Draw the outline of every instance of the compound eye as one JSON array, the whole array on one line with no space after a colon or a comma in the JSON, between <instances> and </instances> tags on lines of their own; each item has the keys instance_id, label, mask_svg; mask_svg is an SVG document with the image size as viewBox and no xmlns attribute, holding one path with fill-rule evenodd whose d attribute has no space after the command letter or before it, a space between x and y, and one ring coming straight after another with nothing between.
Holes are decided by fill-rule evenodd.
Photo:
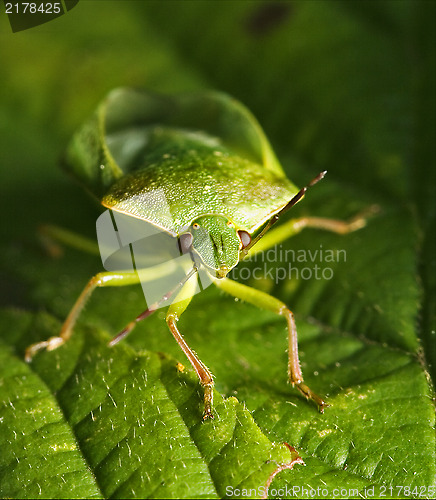
<instances>
[{"instance_id":1,"label":"compound eye","mask_svg":"<svg viewBox=\"0 0 436 500\"><path fill-rule=\"evenodd\" d=\"M189 253L191 250L194 237L191 233L184 233L179 236L178 240L180 252L183 254Z\"/></svg>"},{"instance_id":2,"label":"compound eye","mask_svg":"<svg viewBox=\"0 0 436 500\"><path fill-rule=\"evenodd\" d=\"M241 242L241 248L243 249L247 247L251 242L251 238L250 234L246 231L242 230L238 230L238 234Z\"/></svg>"}]
</instances>

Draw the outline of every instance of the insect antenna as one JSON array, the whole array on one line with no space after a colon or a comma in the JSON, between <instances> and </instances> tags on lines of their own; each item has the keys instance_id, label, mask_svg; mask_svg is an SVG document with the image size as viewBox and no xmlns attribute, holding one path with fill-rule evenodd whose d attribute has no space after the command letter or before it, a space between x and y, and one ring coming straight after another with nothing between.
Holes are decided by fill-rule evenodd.
<instances>
[{"instance_id":1,"label":"insect antenna","mask_svg":"<svg viewBox=\"0 0 436 500\"><path fill-rule=\"evenodd\" d=\"M313 179L294 196L279 212L272 216L266 225L262 230L245 248L240 251L245 256L248 252L265 234L279 219L283 214L303 198L307 190L326 176L327 170L320 173Z\"/></svg>"},{"instance_id":2,"label":"insect antenna","mask_svg":"<svg viewBox=\"0 0 436 500\"><path fill-rule=\"evenodd\" d=\"M178 293L185 284L199 269L196 263L192 268L178 284L171 290L165 294L162 298L150 305L147 309L137 316L134 320L127 324L127 326L110 341L108 345L112 346L116 344L126 337L133 329L137 323L145 319L152 314L158 309L164 305L170 298Z\"/></svg>"}]
</instances>

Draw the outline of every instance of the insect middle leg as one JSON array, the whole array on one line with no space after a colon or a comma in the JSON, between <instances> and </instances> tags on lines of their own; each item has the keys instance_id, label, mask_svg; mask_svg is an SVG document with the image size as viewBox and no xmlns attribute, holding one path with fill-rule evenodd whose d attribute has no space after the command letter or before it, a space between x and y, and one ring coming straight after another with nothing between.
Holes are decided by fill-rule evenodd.
<instances>
[{"instance_id":1,"label":"insect middle leg","mask_svg":"<svg viewBox=\"0 0 436 500\"><path fill-rule=\"evenodd\" d=\"M278 299L256 289L236 282L227 278L213 280L214 284L228 293L234 296L257 306L263 309L269 310L286 318L288 326L288 375L290 383L298 389L306 398L314 401L318 406L321 414L328 405L326 401L311 390L304 382L299 360L298 351L298 343L296 326L293 314L283 302Z\"/></svg>"},{"instance_id":2,"label":"insect middle leg","mask_svg":"<svg viewBox=\"0 0 436 500\"><path fill-rule=\"evenodd\" d=\"M379 211L378 207L374 205L358 214L347 221L320 217L304 217L292 219L269 231L250 248L248 255L254 255L270 248L301 232L303 229L308 228L320 229L338 234L346 234L362 228L366 225L367 218Z\"/></svg>"},{"instance_id":3,"label":"insect middle leg","mask_svg":"<svg viewBox=\"0 0 436 500\"><path fill-rule=\"evenodd\" d=\"M166 320L169 328L175 339L187 357L197 374L204 389L204 409L203 420L214 418L212 411L213 407L213 392L214 384L212 374L196 354L188 345L181 334L177 326L177 323L181 315L187 308L195 292L196 280L191 278L184 286L177 296L175 300L168 309Z\"/></svg>"}]
</instances>

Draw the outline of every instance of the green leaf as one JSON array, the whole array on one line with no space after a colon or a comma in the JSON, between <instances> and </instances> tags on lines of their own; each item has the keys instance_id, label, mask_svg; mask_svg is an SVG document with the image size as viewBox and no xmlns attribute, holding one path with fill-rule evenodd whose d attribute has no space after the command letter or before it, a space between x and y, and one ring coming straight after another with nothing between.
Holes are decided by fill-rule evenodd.
<instances>
[{"instance_id":1,"label":"green leaf","mask_svg":"<svg viewBox=\"0 0 436 500\"><path fill-rule=\"evenodd\" d=\"M177 362L164 355L145 351L138 354L125 345L112 349L108 348L105 337L89 328L85 333L78 331L68 347L39 357L33 365L33 371L18 357L11 355L11 346L3 345L1 400L5 402L0 415L2 444L8 451L2 454L0 488L4 497L34 497L41 495L59 498L79 497L106 497L217 498L225 494L226 488L247 488L264 485L278 467L291 467L299 457L285 446L275 446L261 433L248 412L234 397L216 403L216 420L203 425L198 403L201 399L193 372L185 374L178 369ZM50 315L34 315L12 312L1 315L1 326L12 333L4 340L19 344L33 337L56 335L60 326ZM72 491L70 482L76 485Z\"/></svg>"},{"instance_id":2,"label":"green leaf","mask_svg":"<svg viewBox=\"0 0 436 500\"><path fill-rule=\"evenodd\" d=\"M2 91L0 98L2 241L0 245L0 343L0 496L13 498L118 496L143 497L230 497L228 486L250 489L271 484L270 497L314 498L311 487L323 498L376 497L384 493L387 498L435 497L434 381L436 370L434 199L435 195L435 10L432 2L132 2L117 4L86 1L53 22L13 35L2 15ZM363 229L345 237L307 230L282 246L283 253L236 267L235 277L285 300L296 316L303 373L309 386L327 397L332 406L322 415L286 383L286 330L283 318L236 301L211 288L196 297L179 322L182 333L216 377L217 420L201 424L201 392L191 368L179 372L177 362L188 364L167 329L161 312L141 323L124 343L111 350L105 344L145 307L140 288L98 290L81 317L73 339L56 351L40 353L30 366L22 362L25 346L55 334L88 279L102 269L99 259L67 248L58 260L45 255L37 241L36 226L51 222L93 237L98 210L56 167L57 160L72 134L110 89L128 85L173 92L213 89L226 92L244 102L262 124L291 181L301 186L324 168L329 173L294 210L294 214L348 218L376 202L382 209ZM315 266L333 271L332 278L315 279ZM293 467L297 459L281 442L294 447L307 465ZM326 259L328 250L345 252L346 258ZM292 279L278 279L284 267ZM246 496L262 497L258 489ZM304 249L306 261L297 258Z\"/></svg>"}]
</instances>

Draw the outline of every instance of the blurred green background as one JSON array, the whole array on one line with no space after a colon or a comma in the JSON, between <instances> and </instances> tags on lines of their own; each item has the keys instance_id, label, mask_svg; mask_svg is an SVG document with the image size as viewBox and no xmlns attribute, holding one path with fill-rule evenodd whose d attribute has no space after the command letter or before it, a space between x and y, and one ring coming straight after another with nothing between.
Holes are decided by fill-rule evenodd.
<instances>
[{"instance_id":1,"label":"blurred green background","mask_svg":"<svg viewBox=\"0 0 436 500\"><path fill-rule=\"evenodd\" d=\"M435 297L435 45L435 3L430 1L197 1L81 1L70 11L52 22L13 34L3 10L0 19L0 197L2 236L0 247L0 305L8 310L47 311L61 322L88 278L102 269L98 258L67 251L64 257L55 261L43 254L35 231L40 223L54 223L94 238L98 205L58 168L58 160L72 134L110 89L119 86L136 86L169 93L207 89L224 90L243 102L258 118L291 180L301 186L322 170L328 169L328 176L294 213L346 218L375 202L383 211L367 229L339 241L335 236L309 232L290 242L290 248L344 247L351 258L330 283L265 284L261 285L291 305L301 324L305 365L320 367L321 376L308 375L324 392L340 390L356 381L386 376L380 370L389 364L394 351L407 358L420 381L409 390L424 406L415 405L427 430L411 429L410 440L421 434L423 442L411 454L431 447L432 383L436 370ZM393 481L405 464L378 468L364 463L373 454L386 457L387 450L398 445L405 420L398 419L395 436L390 436L381 451L361 448L347 477L342 460L331 458L335 444L316 447L298 425L302 415L312 424L317 418L298 399L299 415L288 414L284 401L279 410L264 398L277 399L273 378L286 371L285 337L269 341L261 336L271 318L211 291L195 300L185 325L193 325L192 344L217 377L217 387L225 396L236 394L254 413L254 419L271 440L288 441L301 452L312 469L286 476L296 484L337 483L359 487ZM106 290L89 305L84 321L114 333L139 312L141 301L139 292ZM159 316L129 339L130 346L165 352L182 359ZM427 485L433 476L430 456L412 458L401 484ZM8 340L9 324L0 333L20 356L30 339ZM353 410L340 418L344 429L354 428ZM393 383L393 391L402 390L410 376L402 374ZM350 370L340 373L341 356L350 356ZM375 407L373 411L387 421L392 409ZM398 406L399 414L409 414L411 408ZM153 328L157 335L146 337L147 328ZM318 336L317 327L332 336ZM268 355L262 345L272 349Z\"/></svg>"}]
</instances>

